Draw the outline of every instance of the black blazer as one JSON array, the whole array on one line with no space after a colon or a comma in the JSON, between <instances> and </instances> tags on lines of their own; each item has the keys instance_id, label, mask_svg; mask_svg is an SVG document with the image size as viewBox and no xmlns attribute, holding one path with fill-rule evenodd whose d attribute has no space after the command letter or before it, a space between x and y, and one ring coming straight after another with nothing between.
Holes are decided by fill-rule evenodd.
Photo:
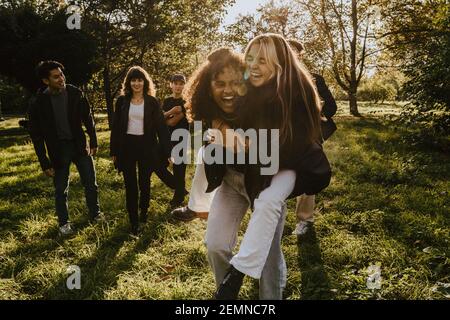
<instances>
[{"instance_id":1,"label":"black blazer","mask_svg":"<svg viewBox=\"0 0 450 320\"><path fill-rule=\"evenodd\" d=\"M142 147L144 151L144 154L150 165L154 168L162 166L167 163L167 159L170 157L171 151L170 136L164 118L162 110L156 98L149 96L144 96L144 139L145 143ZM130 101L130 97L124 96L120 96L116 102L110 141L110 156L117 156L117 168L119 172L123 170L123 164L125 145L125 138L127 133L129 116Z\"/></svg>"},{"instance_id":2,"label":"black blazer","mask_svg":"<svg viewBox=\"0 0 450 320\"><path fill-rule=\"evenodd\" d=\"M31 102L28 112L29 116L28 128L38 159L43 170L60 167L59 150L59 146L53 109L50 96L44 93L44 90L39 90L35 100ZM66 87L68 99L68 119L74 142L80 155L88 155L85 133L82 126L83 123L89 136L91 148L97 148L97 139L94 121L89 103L81 90L74 86L68 84Z\"/></svg>"},{"instance_id":3,"label":"black blazer","mask_svg":"<svg viewBox=\"0 0 450 320\"><path fill-rule=\"evenodd\" d=\"M337 129L337 127L332 118L337 110L337 105L335 100L332 94L326 84L324 79L321 75L313 73L312 76L314 78L319 95L322 99L324 103L322 109L322 113L328 121L321 121L322 138L322 142L328 139Z\"/></svg>"}]
</instances>

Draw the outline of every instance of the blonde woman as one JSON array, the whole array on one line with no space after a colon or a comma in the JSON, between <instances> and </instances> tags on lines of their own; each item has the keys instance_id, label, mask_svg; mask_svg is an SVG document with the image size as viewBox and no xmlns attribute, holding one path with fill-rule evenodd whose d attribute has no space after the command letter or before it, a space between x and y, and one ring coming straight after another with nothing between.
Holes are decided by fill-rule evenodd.
<instances>
[{"instance_id":1,"label":"blonde woman","mask_svg":"<svg viewBox=\"0 0 450 320\"><path fill-rule=\"evenodd\" d=\"M241 172L228 165L219 175L207 174L210 189L220 185L212 202L208 222L206 238L208 258L217 279L222 279L214 296L218 299L236 299L245 275L258 279L266 279L260 285L260 299L281 299L286 280L286 267L281 247L281 239L286 211L285 202L286 198L305 194L316 194L329 184L331 173L329 164L319 142L320 134L320 100L310 74L301 63L285 39L278 34L266 34L257 37L250 42L245 51L246 70L245 76L248 87L248 92L237 108L241 128L270 129L278 129L280 133L279 145L280 159L279 172L273 176L261 176L260 171L261 165L248 165ZM253 205L253 212L238 252L234 255L232 254L241 220L248 208L248 204ZM232 188L244 189L249 198L248 203L231 193Z\"/></svg>"}]
</instances>

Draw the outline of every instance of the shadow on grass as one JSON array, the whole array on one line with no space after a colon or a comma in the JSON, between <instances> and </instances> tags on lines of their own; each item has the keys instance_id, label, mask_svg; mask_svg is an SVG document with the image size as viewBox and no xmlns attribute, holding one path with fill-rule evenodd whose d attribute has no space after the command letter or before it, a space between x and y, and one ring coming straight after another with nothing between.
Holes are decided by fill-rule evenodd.
<instances>
[{"instance_id":1,"label":"shadow on grass","mask_svg":"<svg viewBox=\"0 0 450 320\"><path fill-rule=\"evenodd\" d=\"M23 145L30 141L32 141L31 140L28 134L24 133L25 134L21 134L12 136L0 136L0 149L6 149L15 145Z\"/></svg>"},{"instance_id":2,"label":"shadow on grass","mask_svg":"<svg viewBox=\"0 0 450 320\"><path fill-rule=\"evenodd\" d=\"M333 294L327 272L325 271L320 248L315 229L313 228L305 235L297 238L298 254L298 262L301 273L301 300L327 300L333 298Z\"/></svg>"},{"instance_id":3,"label":"shadow on grass","mask_svg":"<svg viewBox=\"0 0 450 320\"><path fill-rule=\"evenodd\" d=\"M128 217L124 217L121 223L118 224L111 235L102 241L99 247L93 255L87 258L74 261L73 264L79 266L83 277L81 290L68 290L66 286L66 277L62 277L51 287L46 290L43 294L43 299L105 299L105 292L109 289L115 287L119 278L119 275L131 269L138 255L146 251L147 249L154 240L158 239L160 227L167 222L167 218L165 214L153 215L145 225L138 239L136 240L131 238L128 232L129 230ZM121 252L125 244L130 247Z\"/></svg>"}]
</instances>

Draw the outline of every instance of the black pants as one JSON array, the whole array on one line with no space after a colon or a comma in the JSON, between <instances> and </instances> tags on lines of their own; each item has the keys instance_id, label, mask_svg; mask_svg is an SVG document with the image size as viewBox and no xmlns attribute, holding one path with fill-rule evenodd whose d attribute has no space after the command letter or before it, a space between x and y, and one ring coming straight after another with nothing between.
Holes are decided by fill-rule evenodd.
<instances>
[{"instance_id":1,"label":"black pants","mask_svg":"<svg viewBox=\"0 0 450 320\"><path fill-rule=\"evenodd\" d=\"M183 198L185 194L185 182L186 164L182 163L183 164L174 164L173 167L173 172L175 180L175 192L174 197L181 198Z\"/></svg>"},{"instance_id":2,"label":"black pants","mask_svg":"<svg viewBox=\"0 0 450 320\"><path fill-rule=\"evenodd\" d=\"M165 167L159 167L154 169L155 174L157 175L162 182L170 188L172 189L176 189L176 183L174 175Z\"/></svg>"},{"instance_id":3,"label":"black pants","mask_svg":"<svg viewBox=\"0 0 450 320\"><path fill-rule=\"evenodd\" d=\"M186 169L187 165L183 160L183 163L179 164L173 164L173 173L175 180L175 190L174 197L179 198L184 198L185 192L185 177ZM179 155L176 155L183 159L185 156L184 150L188 150L186 145L182 152L181 151ZM180 143L185 143L185 141L172 141L172 147L173 147Z\"/></svg>"},{"instance_id":4,"label":"black pants","mask_svg":"<svg viewBox=\"0 0 450 320\"><path fill-rule=\"evenodd\" d=\"M175 178L166 168L157 166L152 167L151 161L144 154L144 136L127 135L126 138L123 166L123 171L126 193L126 205L131 225L138 225L138 209L142 212L147 212L150 203L151 177L152 172L155 172L160 179L173 190L176 186Z\"/></svg>"},{"instance_id":5,"label":"black pants","mask_svg":"<svg viewBox=\"0 0 450 320\"><path fill-rule=\"evenodd\" d=\"M131 225L138 226L138 197L139 199L139 209L146 212L148 210L150 199L150 178L152 170L149 159L145 157L143 150L144 150L144 136L128 135L126 137L126 147L123 159L123 171L126 193L126 205ZM140 197L138 194L138 189L139 187ZM138 172L137 175L136 168Z\"/></svg>"}]
</instances>

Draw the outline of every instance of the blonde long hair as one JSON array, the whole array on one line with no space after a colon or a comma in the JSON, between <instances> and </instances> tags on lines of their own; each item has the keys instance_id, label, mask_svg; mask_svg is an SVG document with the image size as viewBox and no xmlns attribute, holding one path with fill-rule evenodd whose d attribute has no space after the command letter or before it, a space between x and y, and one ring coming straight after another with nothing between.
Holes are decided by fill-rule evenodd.
<instances>
[{"instance_id":1,"label":"blonde long hair","mask_svg":"<svg viewBox=\"0 0 450 320\"><path fill-rule=\"evenodd\" d=\"M256 60L260 57L265 58L269 68L272 72L272 77L276 77L276 93L282 108L281 112L280 139L281 143L292 142L293 138L293 126L303 124L296 123L292 124L293 116L293 108L299 107L295 104L303 102L306 109L306 118L303 123L306 127L306 139L310 142L316 141L320 136L320 124L321 102L315 84L311 75L307 69L299 59L284 37L280 35L271 33L267 33L258 36L250 41L245 50L245 58L253 45L260 45L259 51ZM295 97L300 97L300 101L295 101Z\"/></svg>"}]
</instances>

